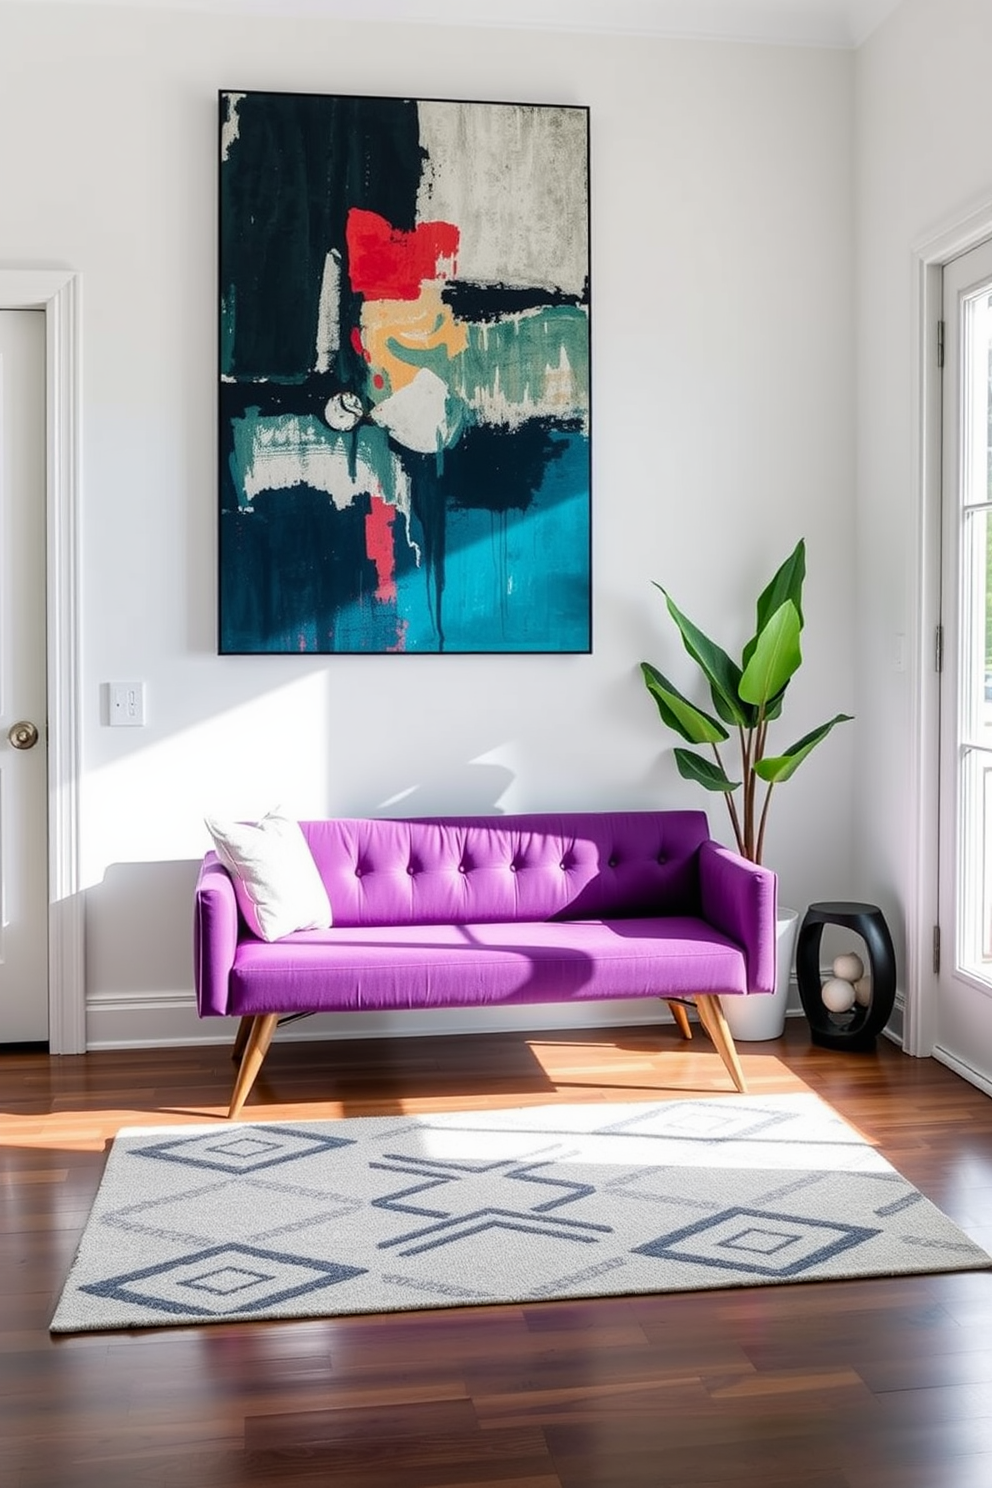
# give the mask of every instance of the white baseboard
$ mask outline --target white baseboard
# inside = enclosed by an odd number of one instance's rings
[[[502,1008],[434,1009],[414,1012],[317,1014],[284,1026],[278,1033],[279,1040],[308,1041],[312,1040],[436,1036],[476,1033],[655,1025],[673,1022],[666,1004],[656,1000],[630,999],[582,1004],[539,1004]],[[149,1001],[121,998],[93,1000],[87,1008],[87,1049],[94,1050],[224,1044],[232,1042],[238,1020],[225,1018],[199,1019],[192,999],[177,994],[175,998],[161,997]]]
[[[903,1049],[904,1047],[905,1009],[905,996],[900,990],[896,995],[892,1013],[882,1034]]]
[[[552,1003],[492,1008],[444,1009],[383,1013],[317,1014],[287,1025],[278,1032],[280,1040],[356,1039],[361,1038],[441,1036],[477,1033],[606,1028],[616,1026],[637,1027],[672,1023],[672,1015],[663,1001],[651,999],[628,999],[577,1004]],[[86,1050],[103,1050],[226,1044],[232,1042],[237,1020],[225,1018],[199,1019],[192,993],[184,991],[147,998],[115,994],[91,997],[86,1010]],[[790,987],[787,1017],[804,1017],[795,986]]]
[[[945,1049],[938,1045],[932,1050],[932,1057],[987,1095],[992,1096],[992,1082],[984,1075],[965,1063]]]

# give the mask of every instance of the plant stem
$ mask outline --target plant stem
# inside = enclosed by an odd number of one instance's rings
[[[726,791],[724,795],[727,805],[739,853],[745,857],[744,843],[738,814],[732,792]],[[715,743],[712,746],[714,755],[719,768],[726,774],[719,752]]]
[[[761,813],[756,851],[753,861],[757,864],[761,864],[762,858],[766,823],[773,783],[769,782],[767,788]]]
[[[754,732],[754,748],[749,760],[747,784],[747,796],[749,829],[747,837],[748,855],[753,862],[760,863],[763,843],[764,826],[768,805],[768,798],[766,794],[756,832],[755,827],[758,777],[754,770],[754,765],[764,757],[767,734],[768,722],[762,707]]]
[[[756,755],[756,748],[753,728],[746,732],[741,728],[741,739],[743,774],[744,814],[744,856],[752,860],[754,856],[754,791],[753,762]]]

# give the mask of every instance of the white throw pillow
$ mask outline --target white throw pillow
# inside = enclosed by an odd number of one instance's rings
[[[254,935],[271,942],[298,930],[327,928],[333,923],[329,898],[299,823],[272,811],[256,824],[205,818],[205,824],[213,840],[219,858],[231,874],[242,913]]]

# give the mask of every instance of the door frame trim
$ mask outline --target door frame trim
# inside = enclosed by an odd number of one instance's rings
[[[79,549],[80,445],[80,276],[69,269],[0,269],[0,310],[35,309],[44,311],[46,327],[46,581],[48,729],[48,918],[49,1050],[55,1054],[82,1053],[86,1048],[85,1003],[84,917],[79,858],[80,711],[80,553]]]
[[[911,697],[912,865],[906,925],[907,981],[903,1046],[909,1055],[933,1055],[937,1039],[937,977],[933,970],[933,930],[938,914],[939,822],[939,677],[934,664],[935,630],[941,619],[942,374],[937,358],[937,327],[942,315],[944,267],[948,262],[992,237],[992,205],[992,200],[949,222],[913,246],[916,323],[913,372],[913,390],[916,491],[911,572],[915,604],[912,616],[914,676]]]

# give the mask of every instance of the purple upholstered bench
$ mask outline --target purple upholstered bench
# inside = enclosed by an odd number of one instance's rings
[[[266,941],[254,936],[240,914],[232,878],[213,852],[204,857],[195,894],[195,982],[200,1016],[239,1016],[235,1053],[240,1060],[229,1116],[237,1116],[254,1082],[280,1017],[297,1013],[492,1006],[646,997],[667,1001],[684,1036],[690,1036],[685,1004],[692,1003],[739,1090],[746,1087],[721,1004],[721,997],[771,992],[775,975],[776,875],[743,859],[710,838],[706,816],[700,811],[642,811],[412,819],[334,819],[300,823],[330,900],[334,925]]]

